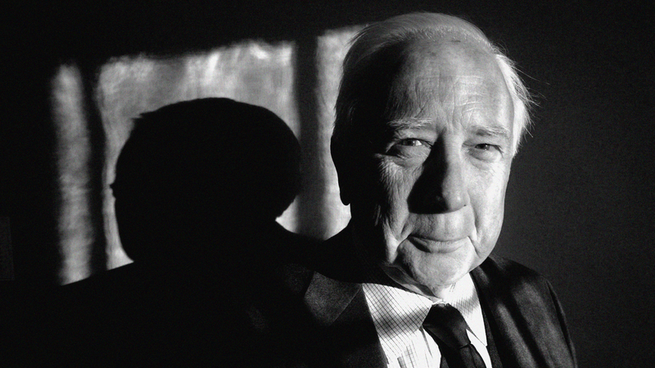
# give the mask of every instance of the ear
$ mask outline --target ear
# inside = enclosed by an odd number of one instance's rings
[[[352,163],[350,160],[345,159],[344,155],[337,152],[332,146],[331,153],[332,159],[336,169],[338,181],[340,192],[340,199],[344,205],[348,205],[351,203],[352,193],[352,189],[353,173],[351,169]]]
[[[347,206],[351,203],[351,194],[349,189],[351,185],[349,181],[344,177],[348,174],[342,174],[339,169],[337,172],[338,180],[340,191],[340,198],[343,204]]]

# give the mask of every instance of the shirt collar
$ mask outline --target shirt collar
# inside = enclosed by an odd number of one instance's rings
[[[389,353],[393,356],[400,356],[414,333],[419,330],[431,307],[435,302],[429,298],[403,289],[398,287],[375,283],[362,283],[372,317],[384,351]],[[439,303],[448,303],[460,311],[473,335],[486,346],[487,342],[482,313],[478,297],[471,276],[468,274],[458,281],[444,299],[436,301]]]

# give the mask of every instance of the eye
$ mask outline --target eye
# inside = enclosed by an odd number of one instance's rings
[[[419,139],[411,138],[407,138],[409,139],[404,139],[398,142],[397,145],[409,147],[415,147],[424,146],[429,148],[430,146],[431,145],[427,142]]]
[[[472,146],[471,154],[478,159],[483,161],[492,162],[497,160],[501,157],[503,153],[503,149],[498,145],[487,143],[480,143]]]
[[[475,145],[475,146],[476,149],[485,150],[485,151],[497,148],[497,146],[491,144],[484,143]]]
[[[429,153],[433,144],[425,140],[416,138],[405,138],[399,140],[395,142],[387,149],[386,154],[388,155],[395,156],[401,158],[411,158],[426,157]]]

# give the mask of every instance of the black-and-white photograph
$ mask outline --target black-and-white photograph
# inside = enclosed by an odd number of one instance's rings
[[[611,2],[569,1],[282,0],[44,1],[3,3],[3,116],[0,120],[0,365],[10,367],[378,367],[382,368],[647,367],[655,360],[655,151],[654,7],[646,1]]]

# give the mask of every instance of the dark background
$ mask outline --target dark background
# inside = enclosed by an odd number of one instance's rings
[[[507,195],[506,220],[496,251],[538,270],[552,282],[563,303],[582,367],[650,366],[654,360],[655,299],[653,262],[655,258],[654,194],[655,170],[652,157],[654,141],[653,14],[647,2],[619,2],[615,5],[578,1],[355,1],[262,1],[186,1],[129,2],[103,1],[38,3],[18,0],[2,5],[3,56],[0,132],[0,216],[10,216],[16,284],[43,285],[56,283],[60,257],[57,245],[54,144],[50,99],[51,79],[59,64],[73,60],[82,68],[88,95],[93,85],[95,69],[112,56],[139,54],[165,55],[212,48],[245,39],[295,40],[299,48],[298,91],[301,120],[313,121],[316,111],[311,89],[315,79],[311,59],[316,37],[326,30],[364,23],[411,11],[426,10],[465,16],[506,49],[509,56],[516,61],[539,105],[534,112],[535,125],[515,161]]]

